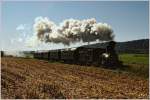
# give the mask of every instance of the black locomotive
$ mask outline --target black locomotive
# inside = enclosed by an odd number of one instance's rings
[[[39,52],[35,52],[34,54],[34,58],[43,59],[51,61],[62,61],[66,63],[71,63],[85,65],[97,65],[95,66],[103,65],[109,67],[116,67],[121,64],[120,63],[118,56],[115,50],[115,44],[117,44],[113,41],[107,43],[108,45],[102,48],[103,47],[99,48],[84,47],[72,48],[64,49],[52,50]]]

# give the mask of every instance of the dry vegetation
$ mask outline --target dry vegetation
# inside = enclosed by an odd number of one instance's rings
[[[14,58],[8,57],[4,57],[6,58],[2,58],[2,68],[1,66],[2,75],[1,81],[2,87],[1,92],[2,98],[31,98],[29,99],[38,98],[148,98],[148,91],[149,85],[148,87],[149,82],[148,79],[136,76],[132,76],[131,74],[100,68],[92,67],[88,67],[76,65],[72,65],[59,63],[52,63],[45,61],[33,59]]]

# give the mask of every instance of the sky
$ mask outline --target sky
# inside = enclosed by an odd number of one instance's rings
[[[53,49],[64,48],[68,47],[61,44],[52,44],[54,43],[46,44],[41,44],[35,47],[31,47],[27,46],[25,40],[32,36],[33,32],[33,28],[34,20],[35,18],[40,16],[44,17],[48,17],[51,20],[57,24],[58,24],[64,20],[70,18],[82,20],[85,19],[94,18],[99,22],[106,23],[110,25],[111,25],[115,35],[115,41],[128,41],[132,40],[149,38],[149,6],[148,1],[87,1],[64,1],[60,2],[48,1],[21,1],[23,2],[15,1],[3,1],[1,5],[1,23],[0,42],[0,46],[1,50],[36,50]],[[80,45],[84,45],[86,43],[78,43],[70,45],[70,47],[75,47]]]

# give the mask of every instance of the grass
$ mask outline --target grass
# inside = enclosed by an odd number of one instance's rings
[[[123,63],[123,65],[127,66],[121,69],[122,70],[134,73],[134,74],[147,78],[149,77],[149,55],[147,54],[121,54],[120,53],[119,58]]]
[[[149,65],[149,55],[147,54],[120,54],[119,57],[121,61],[123,61],[124,64],[140,64]]]

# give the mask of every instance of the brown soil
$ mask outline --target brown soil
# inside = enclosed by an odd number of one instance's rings
[[[19,58],[9,57],[3,57],[1,63],[2,61],[1,68],[1,92],[2,98],[16,99],[23,98],[36,99],[41,98],[59,98],[76,99],[83,98],[81,99],[90,98],[124,98],[148,98],[149,88],[149,83],[148,79],[145,79],[137,76],[133,76],[127,73],[119,72],[112,70],[95,67],[89,67],[76,65],[72,65],[59,63],[51,63],[47,61],[42,60],[30,59]]]

